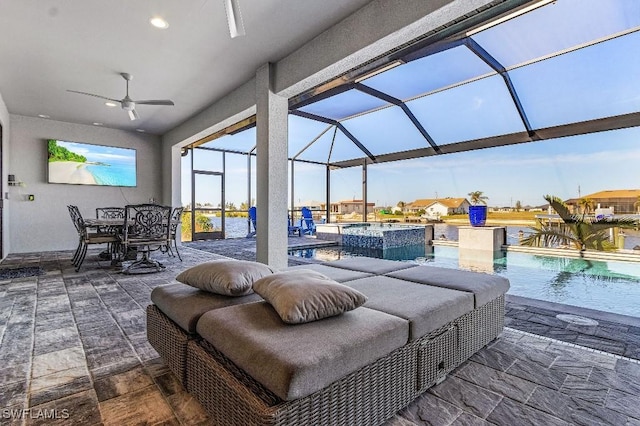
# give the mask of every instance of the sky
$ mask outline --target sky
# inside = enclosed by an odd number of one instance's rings
[[[136,152],[134,149],[126,148],[121,148],[115,147],[64,141],[60,140],[56,142],[58,146],[64,147],[77,154],[85,156],[87,160],[92,162],[115,163],[127,163],[131,164],[136,162]]]
[[[633,128],[474,151],[379,164],[367,166],[368,200],[380,206],[395,206],[399,201],[410,202],[420,198],[467,197],[468,192],[479,190],[489,197],[488,204],[492,206],[514,206],[518,200],[523,205],[541,205],[545,203],[543,196],[549,194],[565,199],[574,198],[609,189],[639,189],[640,183],[640,129]],[[295,166],[295,205],[312,201],[325,201],[325,167],[300,163]],[[247,199],[246,156],[227,154],[226,165],[227,202],[233,202],[237,207]],[[362,199],[362,168],[354,168],[332,171],[331,187],[332,201]],[[220,197],[220,178],[215,176],[200,176],[198,183],[204,183],[201,194],[203,199]],[[190,198],[188,174],[183,174],[183,202],[188,205]]]
[[[640,55],[629,54],[640,50],[640,0],[558,0],[471,37],[505,67],[532,128],[536,129],[640,111]],[[549,194],[566,200],[609,189],[640,189],[640,129],[634,128],[459,153],[371,165],[367,169],[368,201],[380,206],[392,206],[422,198],[466,197],[469,192],[482,190],[490,206],[540,205],[545,203],[543,196]],[[405,64],[363,81],[365,85],[402,99],[438,145],[525,131],[524,125],[503,79],[465,46],[459,46]],[[338,120],[375,155],[427,146],[426,141],[401,109],[358,91],[352,90],[300,108],[305,111]],[[289,156],[316,161],[337,161],[363,157],[362,153],[346,135],[327,124],[289,116]],[[325,166],[297,163],[295,167],[295,205],[325,201]],[[226,200],[238,206],[247,200],[246,156],[228,154],[226,162]],[[362,168],[356,167],[331,172],[331,201],[362,199]],[[256,144],[254,129],[210,142],[210,146],[248,151]],[[200,175],[196,200],[219,199],[221,178]],[[207,153],[204,159],[197,153],[195,169],[221,170],[220,154]],[[185,157],[183,171],[183,204],[190,203],[189,157]],[[584,47],[584,43],[622,32],[629,34]],[[362,111],[382,107],[377,112],[361,115]]]

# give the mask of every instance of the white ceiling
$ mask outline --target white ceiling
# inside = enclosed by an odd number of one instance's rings
[[[264,63],[277,61],[365,5],[369,0],[239,0],[247,36],[233,39],[229,36],[223,0],[1,0],[0,5],[0,92],[10,113],[28,116],[48,115],[53,120],[85,124],[102,123],[107,127],[129,130],[142,129],[151,134],[164,134],[255,75],[255,71]],[[125,82],[118,73],[128,72],[134,77],[130,84],[130,96],[134,99],[172,99],[176,106],[137,105],[140,120],[130,121],[126,112],[117,107],[108,108],[101,99],[67,92],[67,88],[122,100],[125,94]],[[149,25],[149,19],[157,14],[169,21],[169,28],[164,31]]]

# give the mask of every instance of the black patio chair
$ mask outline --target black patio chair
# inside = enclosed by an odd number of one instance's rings
[[[163,270],[165,266],[157,260],[149,258],[152,252],[164,249],[171,243],[169,234],[170,228],[171,207],[154,204],[125,205],[125,216],[121,244],[124,254],[128,253],[131,248],[142,254],[141,258],[134,261],[121,272],[128,274],[133,273],[139,268],[139,273],[156,272]]]
[[[173,253],[172,244],[175,249],[175,251],[181,262],[182,259],[178,249],[176,237],[177,237],[177,231],[180,227],[182,223],[181,219],[184,207],[175,207],[171,213],[169,228],[169,244],[164,248],[162,250],[169,253],[171,256],[175,256]]]
[[[119,240],[118,235],[111,233],[89,232],[90,230],[86,224],[77,206],[73,205],[68,205],[69,214],[78,234],[79,240],[78,245],[72,259],[72,263],[75,267],[76,272],[79,271],[86,256],[88,246],[94,244],[106,244],[111,253],[115,248]]]

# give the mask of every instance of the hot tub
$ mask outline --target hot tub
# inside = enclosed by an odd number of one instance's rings
[[[432,225],[423,226],[391,224],[349,223],[351,224],[320,224],[316,225],[316,235],[318,239],[337,242],[343,246],[383,250],[402,247],[430,244],[434,233]]]

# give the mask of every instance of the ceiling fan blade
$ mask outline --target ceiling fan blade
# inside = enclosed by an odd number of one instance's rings
[[[231,38],[235,38],[246,34],[240,10],[239,0],[224,0],[228,24],[229,29]]]
[[[110,101],[115,102],[121,103],[121,100],[114,99],[106,97],[99,95],[89,93],[85,92],[78,91],[72,90],[66,90],[69,92],[81,94],[98,98]]]
[[[173,106],[175,105],[173,101],[169,100],[142,100],[140,101],[134,101],[136,105],[137,104],[156,105],[160,105]]]
[[[137,113],[135,109],[131,109],[133,110],[129,110],[128,112],[130,120],[133,121],[137,119],[139,119],[139,115]]]

